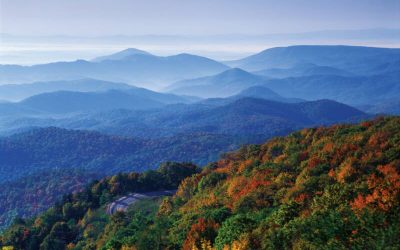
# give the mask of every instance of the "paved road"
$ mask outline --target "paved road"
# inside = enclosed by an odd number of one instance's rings
[[[162,191],[158,191],[141,193],[132,193],[122,197],[106,206],[106,213],[110,215],[111,215],[118,211],[126,211],[129,206],[137,201],[150,198],[153,197],[170,196],[174,195],[177,190],[166,190]]]

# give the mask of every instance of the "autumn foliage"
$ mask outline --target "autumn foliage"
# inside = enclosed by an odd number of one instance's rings
[[[187,237],[184,243],[183,248],[184,250],[201,249],[203,244],[214,240],[217,234],[217,232],[219,225],[215,223],[215,222],[211,220],[207,220],[203,218],[199,218],[197,222],[191,226],[191,228],[187,235]]]
[[[384,239],[388,246],[399,247],[400,223],[400,118],[378,118],[358,125],[337,125],[325,128],[305,129],[282,138],[275,138],[260,146],[252,145],[226,155],[218,162],[213,170],[202,171],[202,177],[216,173],[225,173],[226,177],[213,185],[212,189],[198,190],[196,182],[192,179],[183,182],[185,190],[192,190],[190,200],[178,206],[183,213],[175,213],[175,222],[187,230],[186,237],[192,237],[194,225],[199,226],[197,221],[190,225],[185,224],[194,215],[209,219],[220,225],[217,236],[231,237],[230,244],[214,245],[214,249],[242,249],[238,246],[246,245],[245,249],[347,249],[356,245],[361,249],[373,249],[379,247],[374,244]],[[226,220],[238,215],[245,216],[254,221],[249,225],[242,224],[246,231],[235,231],[241,224],[224,225]],[[206,205],[205,199],[209,199],[211,193],[217,200],[212,207]],[[226,215],[221,217],[216,216],[217,211],[226,211]]]
[[[79,225],[76,234],[84,236],[72,240],[68,248],[74,248],[74,244],[87,247],[82,249],[195,249],[207,250],[243,249],[400,249],[400,117],[386,117],[364,122],[360,124],[304,129],[284,137],[277,137],[261,145],[250,145],[225,155],[218,161],[203,168],[202,172],[193,174],[182,181],[175,196],[160,202],[158,211],[154,216],[121,218],[121,223],[116,226],[110,222],[104,227],[107,229],[93,227],[92,234],[80,232]],[[8,244],[13,241],[16,246],[30,235],[32,228],[37,228],[45,223],[47,217],[41,216],[31,225],[17,224],[9,230],[2,241]],[[108,192],[123,192],[125,184],[116,177],[108,180],[113,186],[108,188]],[[90,242],[97,243],[90,248]],[[71,211],[66,206],[64,212]],[[89,220],[87,213],[83,218]]]

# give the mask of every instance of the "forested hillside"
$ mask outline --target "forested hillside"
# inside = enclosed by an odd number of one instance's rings
[[[142,171],[155,168],[164,161],[191,161],[202,165],[214,160],[227,148],[234,148],[239,145],[238,140],[228,136],[199,133],[192,133],[177,137],[162,138],[155,140],[144,140],[133,138],[106,135],[95,132],[67,130],[51,127],[50,128],[38,129],[8,137],[0,139],[0,183],[45,171],[61,169],[76,169],[92,171],[102,175],[111,175],[119,172]]]
[[[285,137],[277,137],[261,145],[250,145],[225,155],[218,161],[205,167],[201,173],[195,173],[196,168],[192,166],[182,175],[176,176],[186,165],[177,165],[181,168],[175,172],[173,167],[167,168],[175,174],[165,176],[165,167],[133,178],[136,174],[118,175],[93,184],[85,191],[68,197],[45,213],[31,220],[18,220],[1,236],[1,244],[14,246],[23,249],[93,249],[347,249],[400,249],[400,146],[400,117],[387,117],[364,122],[357,125],[339,125],[302,130]],[[109,218],[99,207],[123,192],[149,188],[153,189],[171,187],[191,173],[195,174],[182,181],[175,196],[162,200],[147,201],[134,207],[126,213],[118,213]]]
[[[35,130],[0,139],[0,230],[8,226],[14,217],[31,217],[47,209],[59,198],[64,194],[77,191],[88,184],[91,180],[123,172],[141,172],[155,168],[161,163],[167,161],[190,161],[201,165],[217,159],[219,155],[227,150],[233,150],[245,141],[240,138],[234,138],[234,136],[202,133],[190,133],[183,135],[150,140],[104,135],[96,132],[67,130],[54,127]]]
[[[20,217],[27,218],[34,216],[46,210],[62,197],[65,194],[81,191],[83,189],[92,181],[104,177],[104,175],[97,173],[74,169],[54,169],[50,170],[42,171],[33,174],[0,184],[0,231],[8,227],[14,218]]]
[[[87,223],[88,229],[84,234],[87,236],[98,233],[108,222],[114,221],[114,219],[107,218],[104,213],[104,205],[121,195],[131,192],[145,192],[152,191],[176,189],[179,183],[185,178],[198,172],[199,170],[195,165],[188,163],[177,163],[169,162],[163,164],[156,170],[150,170],[144,173],[140,173],[119,174],[99,181],[95,181],[84,189],[83,191],[65,196],[51,208],[36,218],[27,220],[17,219],[12,227],[1,236],[0,247],[6,245],[11,245],[18,249],[47,249],[52,250],[70,248],[74,245],[72,242],[83,236],[79,227]],[[85,249],[95,249],[96,242],[82,242],[81,247],[86,245]],[[117,213],[116,218],[122,215]]]

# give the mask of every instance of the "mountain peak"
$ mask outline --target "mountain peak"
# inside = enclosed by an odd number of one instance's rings
[[[110,55],[98,57],[92,60],[92,61],[97,62],[99,62],[107,60],[120,60],[125,58],[128,57],[136,55],[151,55],[151,54],[145,51],[134,48],[128,48]]]
[[[220,78],[227,79],[233,78],[237,79],[247,78],[253,78],[257,77],[257,76],[246,71],[242,69],[238,68],[231,68],[233,69],[229,69],[215,76],[218,79],[222,79]]]
[[[227,70],[224,72],[222,73],[237,74],[250,74],[250,73],[240,68],[232,68],[228,70]]]
[[[126,49],[116,53],[117,54],[129,56],[137,54],[143,54],[150,55],[150,53],[146,51],[137,49],[135,48],[128,48]]]

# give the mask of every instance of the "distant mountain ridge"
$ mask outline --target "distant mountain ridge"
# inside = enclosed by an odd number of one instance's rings
[[[168,104],[189,103],[199,100],[196,98],[160,93],[145,89],[126,85],[127,89],[113,89],[104,91],[90,92],[64,91],[58,91],[46,93],[42,93],[37,95],[31,96],[19,102],[13,103],[0,103],[0,116],[17,115],[30,115],[45,114],[50,115],[76,113],[97,112],[116,109],[142,110],[158,108]]]
[[[243,90],[238,94],[231,97],[231,98],[235,98],[237,99],[245,97],[250,97],[263,99],[268,100],[281,102],[288,103],[294,103],[305,102],[306,100],[298,98],[286,98],[278,94],[267,87],[262,85],[258,85],[258,86],[249,87],[249,88]]]
[[[50,117],[36,117],[27,115],[12,119],[12,118],[3,119],[0,123],[0,132],[5,133],[9,130],[17,131],[22,129],[28,129],[32,126],[37,127],[55,126],[71,129],[96,130],[104,133],[145,138],[155,138],[166,137],[196,132],[204,133],[227,134],[237,137],[253,138],[268,138],[274,135],[280,135],[301,127],[351,121],[369,117],[365,113],[346,105],[334,101],[324,100],[311,102],[283,103],[285,102],[238,96],[234,98],[221,99],[210,102],[206,100],[192,104],[177,104],[164,106],[153,110],[104,110],[100,112],[94,112],[72,116]]]
[[[101,122],[96,130],[96,120],[91,120],[90,116],[66,117],[64,125],[75,123],[78,130],[68,130],[50,126],[63,124],[52,124],[46,120],[46,128],[38,128],[0,139],[0,175],[5,180],[20,177],[26,172],[39,171],[48,168],[60,167],[65,168],[81,168],[102,173],[113,173],[131,168],[143,170],[143,167],[151,167],[167,160],[193,161],[204,164],[209,160],[215,159],[221,151],[233,149],[244,143],[255,143],[279,135],[283,135],[300,128],[342,122],[350,122],[369,117],[365,113],[343,104],[328,100],[324,100],[291,104],[252,98],[243,98],[222,106],[210,107],[203,105],[182,105],[178,107],[170,106],[150,112],[132,111],[91,116]],[[108,135],[98,132],[82,131],[88,129],[106,132],[110,134],[117,130],[121,136]],[[35,125],[34,121],[28,124]]]
[[[257,85],[261,85],[266,82],[263,77],[255,75],[238,68],[234,68],[223,72],[216,75],[194,79],[185,80],[177,82],[169,86],[164,90],[172,93],[190,95],[198,96],[203,98],[224,97],[232,96],[249,87]]]
[[[123,50],[110,55],[97,57],[92,60],[94,62],[101,62],[107,60],[119,60],[124,59],[130,56],[137,55],[151,55],[151,54],[145,51],[133,48],[130,48]]]
[[[123,56],[118,60],[104,60],[97,62],[91,62],[83,60],[79,60],[71,62],[60,62],[29,66],[7,65],[0,65],[0,84],[5,84],[26,82],[41,81],[72,80],[86,78],[93,78],[106,81],[123,82],[153,89],[163,87],[168,83],[189,78],[193,78],[216,74],[228,69],[230,67],[211,59],[199,56],[187,54],[181,54],[163,57],[142,53],[137,53],[127,56]]]
[[[255,74],[261,75],[272,78],[277,78],[298,77],[302,76],[323,75],[332,75],[347,76],[351,76],[355,74],[343,70],[328,66],[320,66],[310,63],[306,63],[304,64],[297,64],[290,68],[271,68],[253,72]]]
[[[363,108],[362,106],[361,109],[371,113],[382,114],[400,115],[400,98],[394,98],[390,99],[384,100],[374,105],[367,105]]]
[[[389,73],[383,75],[363,76],[358,76],[348,77],[333,75],[321,75],[267,80],[263,86],[264,86],[287,98],[300,98],[310,100],[327,99],[331,99],[351,105],[358,105],[375,104],[388,99],[397,98],[400,94],[400,71]]]
[[[299,64],[311,63],[320,66],[329,66],[348,71],[352,73],[363,74],[371,74],[370,70],[384,64],[396,62],[400,54],[400,49],[382,48],[355,46],[331,45],[296,45],[298,46],[281,47],[271,48],[245,58],[233,61],[224,62],[231,67],[239,67],[245,70],[252,71],[258,71],[273,68],[290,68]]]
[[[120,108],[145,109],[159,108],[164,105],[160,102],[142,97],[138,95],[133,96],[125,92],[114,90],[108,90],[110,91],[94,93],[92,92],[87,93],[79,92],[61,91],[50,93],[45,93],[30,97],[20,102],[19,105],[30,107],[37,110],[57,114],[61,114],[78,112],[89,112],[105,110],[110,110]]]
[[[127,84],[104,81],[93,79],[77,79],[79,80],[61,81],[39,82],[28,83],[24,84],[14,84],[0,85],[0,99],[11,101],[18,101],[37,94],[59,91],[70,91],[89,92],[108,91],[106,90],[117,89],[125,90],[128,89],[136,87]]]

